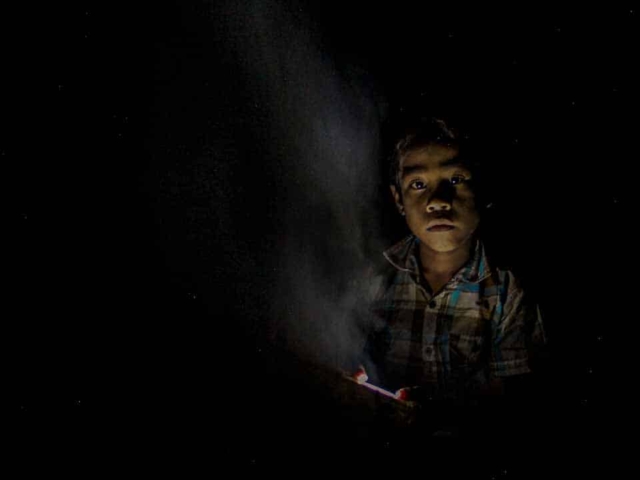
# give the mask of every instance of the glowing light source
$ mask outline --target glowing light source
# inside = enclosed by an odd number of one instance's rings
[[[380,387],[374,385],[367,382],[362,382],[360,384],[369,389],[373,391],[394,399],[399,400],[397,394],[391,392]]]
[[[406,389],[400,389],[394,393],[372,384],[368,382],[369,378],[365,370],[361,366],[358,370],[350,379],[370,390],[396,400],[403,401],[407,401],[407,393]]]

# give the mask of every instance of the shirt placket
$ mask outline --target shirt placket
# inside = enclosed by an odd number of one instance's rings
[[[439,353],[437,348],[436,341],[438,329],[438,316],[439,306],[442,301],[444,289],[434,296],[427,290],[418,277],[418,273],[415,269],[412,276],[416,286],[416,307],[414,311],[414,328],[419,325],[420,331],[414,331],[413,342],[420,345],[419,352],[422,362],[423,367],[421,373],[423,378],[433,381],[437,379],[438,365],[438,357]]]

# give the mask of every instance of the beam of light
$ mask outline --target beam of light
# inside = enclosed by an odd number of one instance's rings
[[[270,339],[304,359],[332,368],[343,368],[360,355],[366,342],[357,309],[367,309],[363,304],[369,289],[370,251],[382,252],[386,243],[377,229],[379,224],[378,199],[378,175],[379,123],[386,101],[364,65],[336,57],[325,45],[323,31],[308,9],[292,11],[288,0],[248,1],[215,0],[211,17],[223,23],[220,31],[235,32],[223,44],[238,63],[242,99],[250,106],[254,103],[265,116],[245,121],[256,133],[256,138],[264,140],[265,156],[247,148],[247,162],[256,162],[269,181],[256,180],[274,193],[274,220],[278,224],[277,245],[273,259],[279,267],[274,273],[273,314],[264,328]],[[244,176],[240,168],[232,171]]]

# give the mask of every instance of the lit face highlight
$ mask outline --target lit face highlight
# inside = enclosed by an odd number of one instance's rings
[[[399,167],[399,190],[394,184],[390,187],[399,211],[404,212],[409,228],[429,250],[440,253],[450,253],[462,248],[468,248],[479,223],[479,217],[476,207],[470,170],[458,159],[459,151],[457,147],[435,144],[431,144],[410,152],[401,160]]]

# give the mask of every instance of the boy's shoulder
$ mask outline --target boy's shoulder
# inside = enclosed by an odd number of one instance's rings
[[[393,244],[374,259],[370,259],[366,272],[366,288],[369,299],[379,298],[394,287],[399,288],[410,284],[412,279],[417,279],[421,273],[416,253],[419,245],[419,239],[411,234]],[[518,276],[509,265],[493,256],[482,240],[478,239],[475,246],[472,257],[456,276],[456,286],[464,283],[479,285],[482,289],[497,288],[504,297],[513,295],[522,290],[522,284]]]
[[[411,259],[416,240],[413,235],[408,235],[372,257],[368,258],[363,277],[366,290],[369,298],[375,298],[382,291],[386,290],[394,284],[398,284],[400,280],[398,278],[410,273],[412,269]]]

